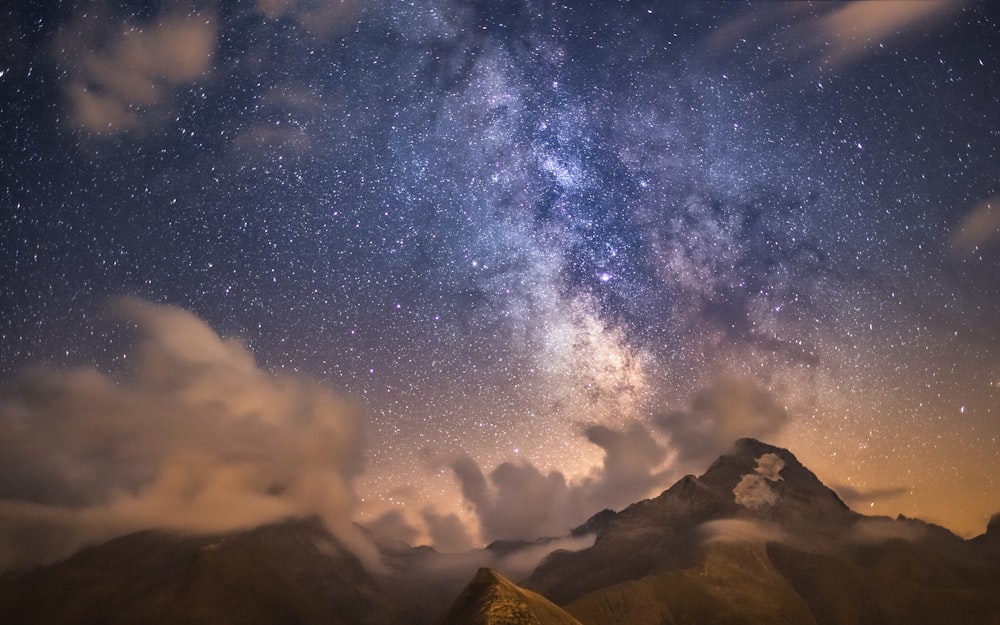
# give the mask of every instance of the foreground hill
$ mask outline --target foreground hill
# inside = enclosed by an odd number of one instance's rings
[[[293,623],[299,625],[426,625],[440,615],[459,592],[481,557],[443,555],[427,547],[413,548],[406,545],[382,545],[383,569],[370,572],[316,517],[276,523],[249,530],[210,535],[191,535],[152,530],[124,536],[83,550],[66,560],[27,572],[0,576],[0,622],[24,625],[131,624],[187,624],[238,625]]]
[[[580,625],[578,621],[545,598],[531,591],[520,588],[496,572],[486,568],[481,568],[459,596],[445,615],[438,621],[437,625]]]
[[[307,623],[334,625],[355,623],[378,624],[393,622],[393,607],[380,603],[378,581],[316,520],[305,520],[216,536],[191,536],[151,530],[125,536],[82,551],[63,562],[7,579],[0,586],[0,622],[30,624],[102,623],[106,625],[143,623],[147,624],[202,623],[224,624]]]

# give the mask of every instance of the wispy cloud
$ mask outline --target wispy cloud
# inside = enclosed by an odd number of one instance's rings
[[[330,36],[342,31],[355,22],[364,7],[364,0],[257,0],[256,4],[257,10],[270,19],[278,19],[290,17],[311,34],[320,37]]]
[[[887,487],[864,490],[859,489],[846,485],[835,485],[834,489],[837,493],[849,506],[853,507],[892,499],[909,493],[912,489],[905,487]]]
[[[952,232],[950,240],[952,251],[958,255],[965,255],[973,253],[980,248],[1000,239],[1000,195],[980,203],[968,211],[962,218]]]
[[[824,42],[825,52],[822,62],[837,67],[847,64],[863,56],[877,46],[911,33],[934,28],[933,20],[968,3],[962,0],[899,0],[883,1],[861,0],[847,3],[819,17],[817,29],[826,38]]]
[[[943,22],[940,18],[969,4],[971,0],[855,0],[847,2],[826,2],[818,3],[796,2],[765,3],[721,25],[708,41],[709,50],[719,52],[742,40],[756,41],[772,52],[776,58],[804,68],[840,70],[856,62],[884,46],[898,44],[909,37],[934,30]]]
[[[709,461],[726,450],[739,437],[750,437],[766,440],[777,436],[790,420],[790,415],[771,393],[749,380],[740,378],[722,378],[696,394],[688,410],[665,413],[656,418],[657,424],[668,433],[682,461],[702,462]]]
[[[175,89],[207,78],[211,71],[217,36],[217,17],[211,12],[169,13],[150,23],[114,23],[103,15],[81,17],[71,22],[55,40],[55,58],[65,71],[63,88],[70,105],[73,119],[78,126],[95,133],[111,134],[139,129],[168,115],[173,109]]]

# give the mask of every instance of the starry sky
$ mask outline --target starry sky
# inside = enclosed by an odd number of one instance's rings
[[[12,537],[26,521],[116,527],[119,531],[170,516],[177,507],[206,512],[176,521],[196,525],[225,494],[263,518],[295,510],[359,521],[386,535],[455,551],[494,539],[557,535],[594,512],[656,494],[686,472],[699,473],[740,435],[788,447],[856,510],[869,514],[920,516],[967,536],[981,533],[1000,502],[1000,14],[990,3],[956,0],[874,2],[610,2],[334,0],[17,2],[0,7],[0,141],[0,369],[0,522]]]

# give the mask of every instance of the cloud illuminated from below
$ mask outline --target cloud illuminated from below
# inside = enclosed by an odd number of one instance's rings
[[[0,399],[0,569],[63,557],[82,545],[137,530],[153,528],[207,532],[231,530],[292,517],[319,515],[336,535],[368,560],[374,555],[350,520],[355,504],[353,480],[363,469],[363,428],[356,407],[317,383],[301,377],[273,375],[257,367],[250,352],[237,341],[222,339],[203,322],[185,310],[125,298],[116,304],[121,314],[137,325],[141,337],[131,377],[117,380],[92,368],[63,371],[43,369],[24,373],[11,393]]]

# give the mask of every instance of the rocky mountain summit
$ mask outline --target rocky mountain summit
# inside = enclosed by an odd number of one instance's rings
[[[615,515],[588,550],[552,553],[522,584],[548,597],[584,623],[825,623],[1000,623],[1000,560],[984,548],[996,543],[992,532],[968,542],[937,526],[908,518],[865,517],[852,511],[788,451],[751,439],[741,439],[700,477],[686,476],[658,497],[634,504]]]
[[[541,595],[517,586],[498,573],[487,568],[481,568],[459,596],[445,615],[438,621],[437,625],[580,625],[578,621]]]

